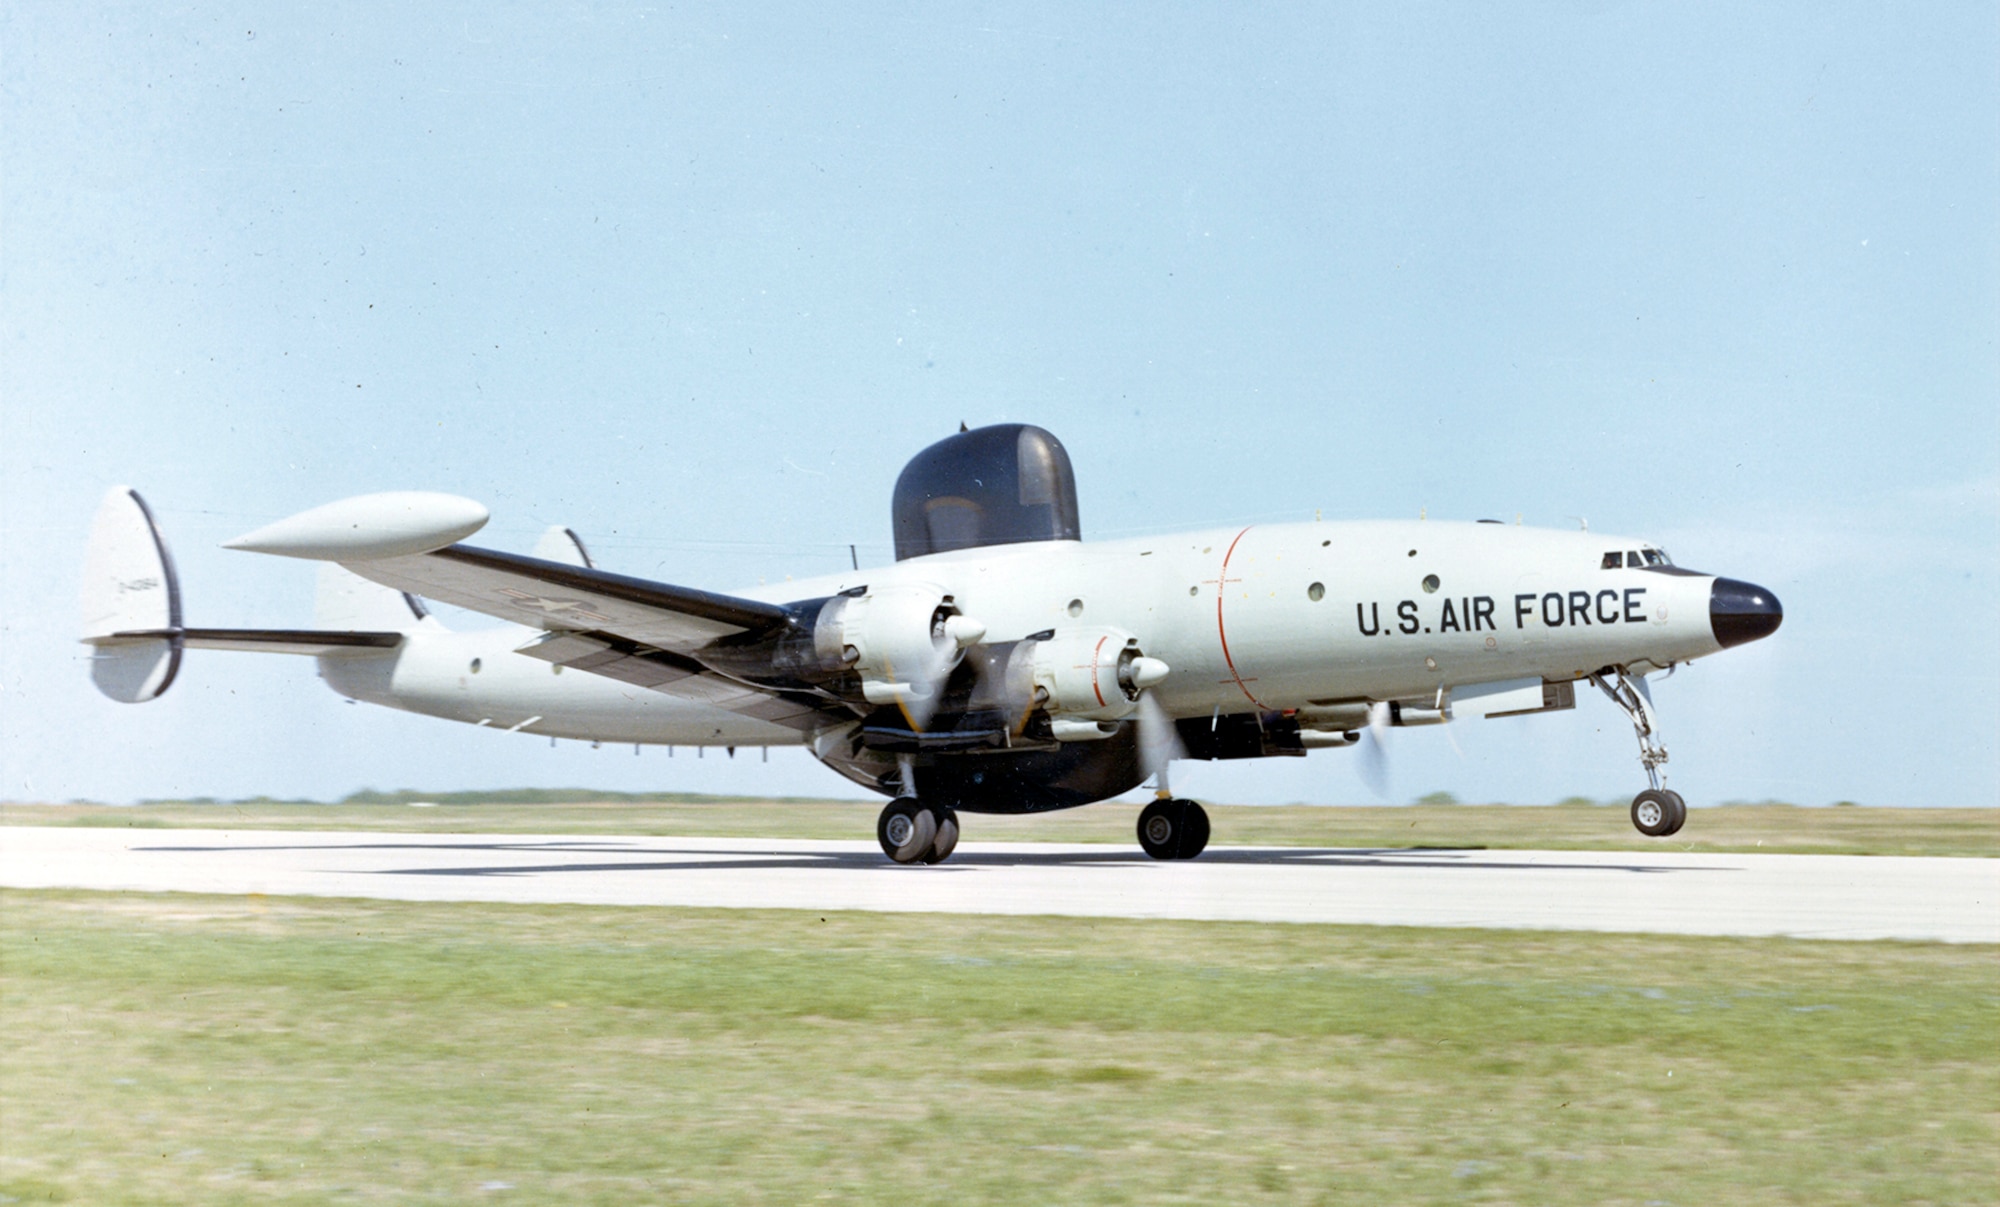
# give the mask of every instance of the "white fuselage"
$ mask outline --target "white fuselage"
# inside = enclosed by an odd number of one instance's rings
[[[1123,630],[1172,671],[1152,692],[1174,717],[1310,708],[1341,700],[1443,702],[1453,689],[1516,679],[1570,680],[1614,664],[1642,673],[1719,651],[1708,614],[1712,575],[1602,567],[1604,553],[1648,548],[1650,543],[1604,535],[1485,523],[1369,521],[1253,526],[1102,542],[1044,542],[962,550],[831,576],[737,591],[744,597],[777,603],[816,598],[855,588],[927,583],[951,595],[962,613],[985,625],[987,642],[1013,641],[1046,630],[1085,625]],[[796,731],[513,653],[537,633],[519,626],[457,634],[427,621],[393,653],[322,656],[321,675],[351,698],[467,722],[560,737],[687,745],[792,745],[807,740]]]

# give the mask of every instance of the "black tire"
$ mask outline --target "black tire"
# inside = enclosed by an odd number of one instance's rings
[[[1679,829],[1685,818],[1685,806],[1676,795],[1663,790],[1647,789],[1634,797],[1631,807],[1631,819],[1636,829],[1649,836],[1664,837]]]
[[[937,821],[934,811],[915,800],[902,797],[886,806],[878,817],[878,840],[886,855],[896,862],[906,864],[923,862],[930,855],[936,837]]]
[[[1193,801],[1177,800],[1157,800],[1142,810],[1137,825],[1139,843],[1146,854],[1155,859],[1190,859],[1201,853],[1209,839],[1210,825],[1205,811]]]
[[[931,851],[925,861],[931,864],[941,863],[950,857],[958,841],[960,833],[959,821],[954,810],[947,808],[938,808],[934,810],[937,819]]]
[[[1669,836],[1679,832],[1685,823],[1687,806],[1681,795],[1669,788],[1662,793],[1670,799],[1671,807],[1668,827],[1661,832],[1661,836]]]
[[[1209,819],[1204,809],[1195,801],[1181,801],[1184,806],[1182,836],[1176,858],[1193,859],[1201,854],[1210,838],[1211,829]]]

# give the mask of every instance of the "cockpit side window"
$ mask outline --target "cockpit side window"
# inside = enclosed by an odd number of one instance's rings
[[[1639,552],[1635,550],[1627,552],[1627,565],[1631,568],[1640,568],[1645,564]]]
[[[1600,569],[1608,570],[1621,568],[1623,561],[1623,554],[1616,550],[1604,553]]]

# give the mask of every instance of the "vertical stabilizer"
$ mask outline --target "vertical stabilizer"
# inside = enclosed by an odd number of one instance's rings
[[[329,562],[319,566],[314,611],[315,625],[322,630],[407,632],[415,628],[429,614],[422,601],[415,596],[366,580],[337,564]]]
[[[178,582],[170,553],[146,503],[134,489],[120,485],[107,491],[94,518],[86,553],[81,593],[82,640],[93,646],[91,677],[103,694],[121,702],[146,702],[165,692],[177,675],[182,651],[182,613]]]
[[[542,560],[593,569],[594,564],[581,537],[572,528],[556,525],[546,530],[533,549],[531,555]]]

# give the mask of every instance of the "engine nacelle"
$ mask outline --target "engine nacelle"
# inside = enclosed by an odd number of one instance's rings
[[[835,597],[821,609],[814,628],[815,653],[823,666],[851,668],[860,678],[864,698],[873,705],[932,702],[967,648],[984,638],[985,626],[962,615],[950,595],[929,584],[903,584],[856,595]]]
[[[1039,700],[1052,716],[1084,721],[1114,721],[1132,714],[1143,690],[1163,680],[1169,671],[1165,663],[1144,656],[1137,638],[1113,628],[1076,628],[1060,630],[1036,641],[1033,650],[1033,678]]]

